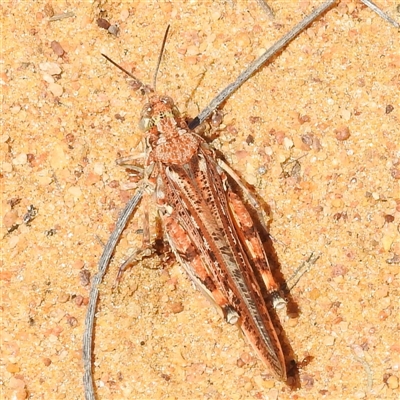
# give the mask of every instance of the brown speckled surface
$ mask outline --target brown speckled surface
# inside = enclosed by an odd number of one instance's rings
[[[282,274],[288,278],[313,251],[322,256],[291,292],[301,312],[294,318],[279,314],[283,330],[298,363],[303,361],[297,390],[267,378],[267,370],[258,362],[236,327],[228,326],[194,289],[179,266],[163,266],[157,256],[127,272],[117,292],[110,291],[119,264],[140,241],[141,209],[137,212],[121,242],[101,290],[95,340],[95,377],[98,399],[299,399],[398,398],[399,367],[400,147],[400,46],[399,33],[357,0],[349,0],[331,9],[227,101],[223,109],[226,128],[214,143],[246,181],[250,183],[269,208],[269,224]],[[171,23],[171,31],[158,79],[158,90],[173,97],[181,110],[193,116],[263,51],[297,23],[312,7],[313,1],[269,1],[277,13],[274,22],[264,15],[257,2],[166,2],[68,1],[48,2],[6,1],[0,6],[2,30],[1,62],[2,114],[1,150],[2,158],[2,206],[1,337],[0,390],[3,399],[83,399],[81,346],[88,293],[87,271],[94,275],[102,247],[96,236],[106,242],[117,216],[132,193],[126,189],[127,175],[114,161],[120,156],[134,153],[140,138],[137,123],[142,101],[127,86],[124,76],[99,56],[102,51],[150,83],[166,25]],[[114,37],[95,23],[100,16],[120,26],[119,37]],[[38,216],[28,225],[20,224],[29,204],[38,208]],[[399,21],[395,1],[379,0],[379,5]],[[74,16],[49,23],[50,15],[73,11]],[[6,230],[16,223],[19,227],[8,235]]]

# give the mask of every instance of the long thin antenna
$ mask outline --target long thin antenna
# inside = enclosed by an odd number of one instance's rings
[[[210,114],[248,79],[266,62],[290,42],[304,29],[325,11],[338,1],[336,0],[328,0],[310,14],[279,40],[245,70],[236,80],[220,92],[200,114],[190,122],[188,126],[192,130],[201,124]],[[381,10],[370,0],[360,0],[368,7],[375,12],[385,20],[397,28],[399,28],[400,24],[398,23]],[[265,1],[259,0],[260,5],[265,4]]]
[[[268,60],[274,55],[288,44],[292,40],[306,27],[327,9],[333,5],[337,0],[329,0],[323,4],[304,19],[290,31],[279,40],[254,62],[242,73],[238,77],[234,82],[229,85],[217,95],[205,109],[195,118],[189,123],[189,129],[193,130],[198,126],[223,102],[247,80]]]
[[[144,89],[148,87],[145,85],[138,79],[132,74],[128,71],[119,65],[111,59],[106,55],[102,53],[100,54],[105,58],[112,64],[130,77],[134,80],[139,89]]]
[[[143,188],[139,188],[131,200],[127,204],[118,219],[115,229],[111,235],[104,249],[98,265],[98,272],[94,277],[91,283],[91,287],[89,297],[89,302],[85,322],[85,330],[83,338],[83,354],[84,374],[83,379],[85,395],[85,400],[95,400],[93,376],[93,335],[96,307],[99,295],[99,286],[107,269],[114,251],[122,233],[125,228],[130,217],[143,196]]]
[[[153,79],[153,88],[155,92],[156,90],[156,82],[157,76],[159,69],[160,64],[164,53],[166,42],[170,27],[170,25],[168,25],[166,30],[164,36],[157,63]]]

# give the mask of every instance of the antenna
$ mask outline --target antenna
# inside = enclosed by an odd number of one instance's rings
[[[290,42],[307,26],[312,22],[327,9],[333,5],[338,0],[328,0],[306,17],[290,31],[279,40],[248,67],[245,71],[240,74],[236,80],[219,93],[201,113],[189,123],[189,129],[192,130],[198,126],[223,102],[247,80],[256,71],[267,61]]]
[[[153,79],[153,88],[155,92],[156,90],[156,82],[157,76],[159,69],[160,64],[164,53],[166,42],[170,27],[170,25],[168,25],[166,30],[164,36],[157,63]]]
[[[147,85],[143,84],[141,81],[128,71],[115,62],[106,55],[102,53],[100,54],[107,60],[116,67],[133,79],[138,89],[145,93],[152,92],[156,90],[156,80],[162,58],[164,51],[166,42],[170,27],[170,25],[168,25],[166,30],[164,36],[159,56],[157,62],[156,68],[153,79],[153,88],[151,88]]]
[[[106,55],[102,53],[100,54],[105,58],[111,63],[134,80],[139,89],[145,93],[149,91],[149,87],[146,85],[145,85],[138,79],[132,74],[122,67],[115,62]]]
[[[332,6],[338,0],[328,0],[316,9],[279,40],[255,61],[242,73],[238,77],[234,82],[230,84],[218,94],[200,114],[189,123],[189,129],[193,130],[198,126],[223,102],[247,80],[253,74],[265,63],[280,51],[300,33],[304,29],[323,13],[326,10]],[[400,28],[400,24],[394,20],[377,7],[371,0],[361,0],[364,4],[370,8],[380,16],[398,29]],[[264,0],[259,0],[260,5],[264,7],[266,4]]]

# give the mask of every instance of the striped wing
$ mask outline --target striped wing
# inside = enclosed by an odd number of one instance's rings
[[[161,165],[158,171],[156,195],[161,217],[163,221],[167,237],[175,254],[197,286],[220,307],[227,321],[231,323],[238,322],[254,349],[266,365],[270,367],[276,376],[281,379],[286,379],[285,359],[253,268],[259,269],[261,274],[269,268],[261,241],[249,214],[240,198],[231,191],[224,174],[217,164],[211,150],[203,143],[190,161],[182,165]]]

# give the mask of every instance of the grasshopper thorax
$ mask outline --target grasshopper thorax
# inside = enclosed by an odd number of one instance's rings
[[[148,136],[147,142],[151,148],[150,157],[151,161],[160,162],[167,165],[182,165],[188,163],[197,152],[201,139],[189,131],[186,121],[180,115],[179,111],[170,97],[166,96],[152,95],[143,108],[139,125],[140,129],[146,132]]]

